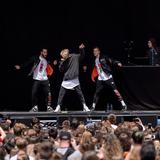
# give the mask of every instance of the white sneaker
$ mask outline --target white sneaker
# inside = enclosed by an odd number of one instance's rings
[[[96,106],[95,102],[94,104],[93,102],[91,109],[91,111],[94,111]]]
[[[56,110],[55,108],[54,112],[60,112],[61,110],[60,105],[57,105]]]
[[[38,112],[38,106],[37,105],[33,107],[29,112]]]
[[[122,111],[126,111],[127,110],[127,106],[123,100],[121,102],[122,107]]]
[[[52,107],[48,106],[47,107],[47,112],[53,112],[54,111]]]
[[[90,110],[86,105],[85,103],[83,106],[83,111],[87,112],[91,111]]]

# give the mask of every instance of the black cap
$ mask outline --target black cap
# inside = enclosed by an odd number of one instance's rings
[[[60,140],[71,140],[71,134],[70,133],[65,131],[61,131],[59,137]]]

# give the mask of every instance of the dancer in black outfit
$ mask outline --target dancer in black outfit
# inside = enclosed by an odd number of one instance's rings
[[[52,112],[50,111],[54,111],[53,110],[51,106],[51,99],[50,84],[48,78],[48,76],[52,75],[53,71],[52,67],[49,65],[47,60],[46,60],[48,53],[47,49],[45,49],[45,48],[41,50],[40,55],[34,56],[30,58],[27,62],[21,65],[15,65],[15,68],[18,70],[22,68],[26,67],[31,64],[33,65],[31,69],[31,70],[28,75],[33,75],[33,79],[32,94],[32,109],[29,111],[36,112],[38,111],[38,99],[37,95],[40,88],[41,88],[44,93],[45,104],[47,108],[47,111]]]
[[[117,98],[120,102],[122,106],[122,110],[127,110],[127,107],[122,97],[117,88],[113,79],[112,72],[111,74],[111,69],[110,65],[113,64],[117,64],[118,66],[122,66],[122,64],[120,62],[111,60],[109,57],[105,56],[102,55],[99,47],[95,47],[94,49],[93,47],[93,53],[95,57],[95,66],[92,73],[92,79],[94,82],[96,77],[97,79],[96,86],[96,90],[94,96],[93,102],[91,110],[95,110],[96,105],[99,99],[99,95],[102,90],[103,89],[105,85],[110,86],[113,90]]]
[[[79,47],[80,51],[80,54],[70,54],[68,49],[63,49],[60,54],[62,58],[61,59],[60,65],[59,67],[60,71],[64,73],[63,82],[62,82],[59,94],[57,106],[55,110],[55,112],[59,112],[61,109],[62,104],[64,96],[65,96],[67,90],[75,90],[77,93],[80,99],[82,104],[83,104],[83,110],[86,111],[90,111],[87,106],[82,92],[81,89],[79,79],[79,64],[81,60],[85,55],[84,49],[85,47],[82,43]]]
[[[148,46],[149,50],[148,50],[149,64],[153,66],[159,66],[160,64],[160,49],[157,45],[156,39],[154,38],[150,38],[148,42]]]

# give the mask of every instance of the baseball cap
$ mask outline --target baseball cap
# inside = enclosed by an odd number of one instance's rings
[[[59,135],[59,139],[62,140],[71,140],[71,134],[69,132],[65,131],[61,131]]]

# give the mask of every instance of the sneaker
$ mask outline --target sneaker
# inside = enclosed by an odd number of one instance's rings
[[[127,110],[127,106],[125,105],[123,106],[122,107],[122,111],[126,111]]]
[[[90,109],[92,111],[96,110],[94,109],[96,108],[92,106]]]
[[[57,105],[56,110],[55,108],[54,112],[60,112],[61,110],[60,105]]]
[[[30,111],[31,112],[38,112],[38,106],[34,106]]]
[[[52,107],[48,106],[47,107],[47,112],[53,112],[54,111]]]
[[[83,106],[83,111],[87,112],[91,111],[90,110],[86,105],[85,103]]]
[[[96,105],[97,104],[93,103],[91,109],[89,110],[94,111],[96,106]]]

